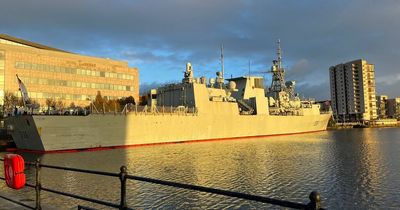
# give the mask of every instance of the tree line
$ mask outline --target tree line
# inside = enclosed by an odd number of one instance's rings
[[[92,103],[96,110],[100,112],[112,112],[116,111],[117,112],[122,111],[125,105],[130,103],[131,104],[135,104],[135,100],[133,96],[124,97],[120,99],[110,99],[102,96],[100,91],[98,91],[94,101]],[[62,100],[53,98],[47,98],[45,102],[46,107],[43,109],[48,111],[52,109],[59,111],[62,115],[64,110],[77,109],[83,109],[90,110],[90,106],[86,106],[84,107],[78,106],[73,102],[68,105]],[[1,111],[2,112],[1,116],[7,115],[8,113],[12,113],[16,107],[22,107],[24,104],[22,98],[18,97],[11,92],[6,91],[4,95],[3,103]],[[36,100],[32,100],[28,107],[37,110],[39,110],[41,106]]]
[[[102,112],[118,112],[122,111],[125,105],[130,104],[136,105],[134,104],[136,104],[135,100],[133,96],[124,97],[120,99],[109,99],[106,97],[102,97],[101,93],[102,92],[98,91],[94,101],[93,100],[93,105],[96,107],[97,111]]]

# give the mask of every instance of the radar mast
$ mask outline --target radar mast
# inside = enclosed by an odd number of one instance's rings
[[[223,46],[221,43],[221,53],[220,58],[221,66],[221,70],[216,72],[217,77],[216,78],[216,82],[217,80],[218,87],[222,89],[224,85],[224,61],[223,50]]]
[[[277,60],[272,60],[273,64],[271,68],[272,78],[272,80],[270,90],[270,91],[275,98],[279,92],[284,91],[285,91],[285,71],[283,67],[282,66],[282,52],[280,43],[280,39],[278,39],[277,44],[278,44],[277,53]]]
[[[224,80],[224,61],[223,48],[223,44],[221,44],[221,58],[220,56],[221,62],[221,73],[222,75],[221,74],[222,80],[223,82]]]
[[[281,68],[282,64],[282,52],[280,43],[280,39],[279,38],[277,42],[278,46],[277,50],[278,62],[278,68]]]

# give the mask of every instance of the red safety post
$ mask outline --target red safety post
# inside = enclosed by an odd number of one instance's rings
[[[24,173],[24,160],[20,155],[14,154],[7,154],[5,155],[4,156],[4,173],[7,186],[14,189],[20,189],[24,187],[26,182],[26,177]]]

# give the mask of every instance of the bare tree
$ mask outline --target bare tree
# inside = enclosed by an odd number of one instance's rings
[[[94,103],[93,103],[97,110],[102,110],[103,108],[104,99],[103,98],[101,95],[101,93],[102,92],[98,91],[96,96],[95,99]]]
[[[46,101],[46,105],[49,107],[55,107],[56,103],[55,99],[53,98],[47,98]]]
[[[124,107],[126,104],[130,104],[134,105],[136,104],[135,100],[133,96],[128,96],[130,97],[125,97],[121,99],[118,99],[118,104],[119,102],[120,107]]]
[[[46,104],[48,108],[47,109],[48,114],[50,114],[50,107],[55,107],[56,103],[55,99],[53,98],[47,98],[46,100]]]
[[[76,108],[76,106],[74,102],[71,102],[69,106],[69,108],[73,108],[72,109]]]
[[[31,107],[33,109],[39,109],[40,108],[40,104],[35,100],[31,100],[30,108]]]
[[[3,103],[4,112],[5,114],[12,113],[12,112],[15,107],[20,105],[20,102],[17,96],[16,97],[13,93],[6,91],[4,95],[4,105]]]
[[[65,107],[65,103],[61,100],[59,98],[56,102],[55,106],[57,111],[60,113],[58,114],[62,114]]]

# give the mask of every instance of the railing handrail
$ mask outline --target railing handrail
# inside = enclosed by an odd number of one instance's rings
[[[122,209],[129,209],[126,205],[126,194],[125,192],[127,179],[162,185],[165,186],[169,186],[183,189],[192,190],[238,198],[253,201],[297,209],[320,209],[320,198],[318,193],[314,191],[310,195],[310,203],[306,204],[287,201],[272,198],[256,195],[247,194],[243,193],[219,189],[189,184],[180,183],[176,182],[144,177],[131,175],[128,175],[125,166],[120,167],[120,173],[116,173],[92,170],[75,168],[43,164],[42,165],[38,159],[36,162],[25,162],[26,165],[35,166],[37,171],[41,168],[46,168],[71,171],[83,173],[101,175],[106,176],[119,177],[121,181],[121,204],[117,204],[77,195],[43,187],[40,185],[40,180],[36,180],[37,185],[27,184],[25,185],[29,187],[61,195],[107,206]],[[0,195],[0,197],[15,203],[13,200]],[[24,204],[25,207],[29,208],[38,209],[36,208],[30,207]],[[0,161],[4,161],[4,159],[0,157]],[[22,205],[20,201],[18,204]],[[0,179],[4,179],[2,176]]]
[[[43,168],[47,168],[54,169],[71,171],[83,173],[93,174],[107,176],[119,177],[119,175],[118,173],[106,172],[93,170],[74,168],[68,167],[58,166],[43,164],[38,164]],[[33,162],[25,162],[25,164],[33,166],[35,166],[35,163]],[[1,162],[1,158],[0,160]]]

